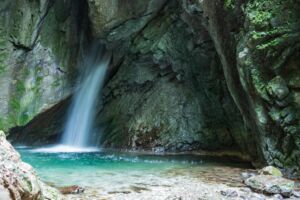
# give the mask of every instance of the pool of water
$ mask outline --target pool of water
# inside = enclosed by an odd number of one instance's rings
[[[155,155],[136,153],[128,153],[104,150],[98,152],[72,153],[58,153],[36,152],[30,148],[23,148],[17,150],[21,153],[22,160],[32,165],[40,176],[42,180],[55,186],[78,185],[88,188],[94,188],[95,191],[110,194],[117,192],[141,192],[138,190],[146,190],[151,187],[157,186],[164,187],[172,187],[179,183],[184,183],[183,179],[188,182],[198,180],[215,183],[220,183],[238,187],[242,185],[240,173],[252,167],[247,163],[241,163],[233,162],[229,159],[223,159],[211,157],[195,155]]]

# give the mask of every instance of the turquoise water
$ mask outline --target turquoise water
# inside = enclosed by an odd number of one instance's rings
[[[93,187],[101,185],[102,189],[110,189],[116,186],[121,188],[131,184],[136,184],[142,182],[145,184],[153,184],[159,182],[163,182],[172,178],[182,176],[192,178],[205,178],[205,176],[218,179],[218,177],[224,180],[224,174],[230,174],[231,169],[235,174],[242,170],[249,168],[249,165],[244,163],[234,163],[229,160],[193,155],[152,155],[133,153],[126,153],[110,151],[106,151],[87,153],[46,153],[32,152],[30,148],[26,149],[18,149],[22,157],[23,161],[27,162],[33,166],[42,180],[57,186],[70,185],[76,184],[86,187]],[[228,176],[232,179],[232,175]]]

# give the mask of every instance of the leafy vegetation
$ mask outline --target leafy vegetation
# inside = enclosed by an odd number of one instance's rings
[[[231,9],[232,11],[235,7],[236,0],[225,0],[224,5],[224,7],[227,9]]]

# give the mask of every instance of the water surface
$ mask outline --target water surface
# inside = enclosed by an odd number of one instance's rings
[[[55,186],[78,185],[88,188],[92,188],[93,195],[100,196],[120,193],[141,192],[141,190],[153,190],[154,187],[162,187],[166,188],[183,187],[179,184],[194,182],[221,183],[230,186],[240,187],[242,184],[240,173],[250,168],[249,163],[241,163],[233,162],[229,159],[223,159],[211,157],[195,155],[154,155],[135,153],[127,153],[105,150],[98,152],[70,153],[58,153],[36,152],[29,148],[18,149],[22,157],[23,161],[30,163],[36,170],[42,180]]]

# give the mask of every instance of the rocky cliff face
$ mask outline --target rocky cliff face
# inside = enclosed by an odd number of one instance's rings
[[[204,14],[207,18],[206,24],[214,43],[222,63],[223,68],[229,89],[237,105],[243,116],[244,122],[247,128],[248,142],[248,151],[252,156],[260,161],[275,165],[285,169],[292,174],[299,174],[299,135],[300,129],[299,107],[300,103],[299,98],[299,55],[300,51],[299,46],[300,23],[299,19],[300,1],[283,1],[279,0],[262,2],[253,0],[255,1],[248,1],[203,1]],[[228,21],[232,23],[225,23]]]
[[[55,200],[60,200],[64,199],[60,192],[55,189],[50,187],[44,183],[40,181],[32,167],[28,164],[21,161],[20,156],[6,140],[4,132],[0,130],[0,199],[3,200],[40,200],[48,199]]]
[[[233,134],[239,135],[242,131],[242,127],[239,114],[226,88],[226,84],[222,74],[222,70],[211,40],[208,34],[201,25],[193,27],[188,24],[189,18],[176,0],[165,4],[159,4],[155,1],[148,1],[157,6],[157,10],[148,5],[156,15],[150,19],[152,14],[147,17],[148,21],[136,32],[125,38],[119,37],[114,34],[115,40],[111,41],[111,46],[118,45],[122,46],[121,52],[116,52],[117,55],[123,55],[118,62],[118,68],[106,85],[103,97],[103,108],[99,112],[100,127],[104,127],[102,140],[107,146],[146,148],[165,148],[169,150],[183,150],[204,149],[215,150],[234,146]],[[130,20],[118,26],[118,30],[135,30],[136,23],[129,24]],[[144,21],[144,15],[138,19]]]
[[[0,128],[7,130],[12,127],[25,125],[39,113],[49,108],[68,96],[72,91],[72,83],[78,70],[77,65],[77,59],[85,38],[85,32],[87,24],[85,16],[82,12],[86,4],[84,1],[26,1],[21,0],[7,1],[9,0],[0,2],[1,27],[0,32],[0,41],[1,45],[0,54],[0,85],[1,89],[0,94]]]
[[[241,117],[228,92],[219,60],[208,33],[202,25],[196,21],[190,22],[191,17],[182,6],[189,6],[179,1],[170,1],[153,0],[149,1],[136,1],[133,5],[131,1],[110,1],[105,3],[98,1],[88,1],[92,37],[102,40],[113,53],[113,61],[103,95],[102,103],[98,109],[97,126],[95,130],[96,135],[102,130],[100,143],[110,147],[127,148],[169,150],[213,150],[237,148],[234,137],[238,137],[244,132]],[[15,141],[26,141],[32,144],[44,143],[55,138],[50,132],[59,133],[62,125],[56,122],[65,120],[56,113],[63,113],[54,108],[55,112],[50,110],[40,115],[25,127],[13,129]],[[44,118],[53,119],[54,123],[48,123],[44,128]],[[59,127],[50,128],[54,124]],[[43,133],[41,138],[37,132]]]
[[[33,143],[43,143],[54,140],[63,127],[63,114],[67,108],[68,100],[60,101],[71,93],[77,70],[74,59],[89,40],[84,40],[86,34],[89,39],[100,39],[113,53],[113,58],[103,95],[99,99],[95,135],[102,133],[99,143],[109,146],[127,148],[169,150],[213,150],[234,148],[250,155],[255,164],[271,164],[286,169],[289,174],[299,175],[299,126],[300,122],[299,117],[299,29],[299,1],[295,0],[284,1],[280,0],[265,1],[247,0],[199,0],[116,0],[108,1],[86,0],[71,4],[71,1],[50,1],[46,4],[26,1],[33,15],[24,15],[21,20],[32,23],[33,28],[27,25],[24,33],[19,30],[26,25],[19,22],[14,26],[6,26],[1,27],[19,27],[13,34],[6,29],[1,31],[1,44],[9,46],[10,51],[1,49],[1,65],[4,70],[0,83],[3,83],[1,110],[5,122],[11,127],[25,124],[30,121],[29,125],[17,129],[17,138]],[[8,0],[2,7],[3,23],[21,18],[18,14],[14,14]],[[44,89],[41,96],[37,96],[33,85],[40,85]],[[45,112],[41,113],[46,107],[61,102]],[[39,71],[37,59],[43,61]],[[27,86],[18,87],[20,80]],[[30,16],[39,21],[28,20]],[[45,69],[49,77],[45,79]],[[17,96],[16,105],[12,102]],[[46,124],[44,119],[51,119]],[[89,6],[87,10],[82,5]],[[282,16],[282,11],[288,14]],[[81,24],[88,24],[87,28]]]

